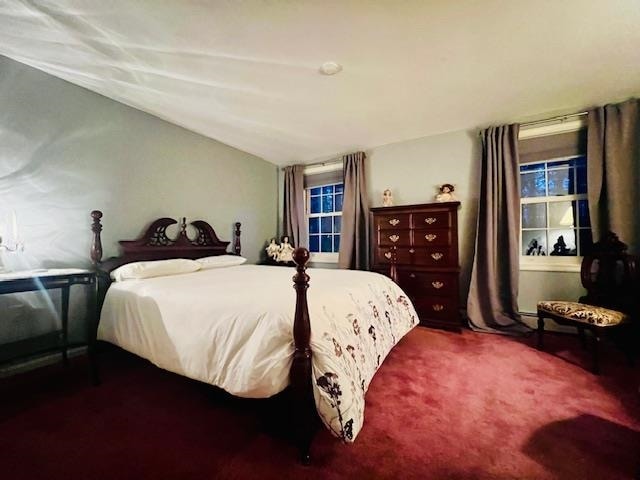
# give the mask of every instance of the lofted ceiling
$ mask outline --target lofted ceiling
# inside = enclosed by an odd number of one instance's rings
[[[56,0],[26,1],[8,0],[0,3],[0,54],[278,164],[310,161],[350,151],[446,132],[526,119],[550,112],[571,111],[640,94],[640,0],[523,0],[303,1],[249,0],[241,1],[117,0],[91,1]],[[320,75],[317,69],[327,60],[342,64],[344,71],[334,76]]]

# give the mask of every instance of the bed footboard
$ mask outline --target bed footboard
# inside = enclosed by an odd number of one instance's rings
[[[307,290],[309,286],[309,277],[306,273],[306,265],[309,259],[309,251],[304,248],[299,248],[294,251],[293,257],[297,271],[293,278],[294,286],[296,293],[296,302],[293,331],[295,349],[293,361],[290,372],[290,382],[293,399],[294,428],[300,450],[302,464],[310,464],[310,448],[318,423],[318,417],[313,394],[312,373],[310,340],[311,330],[307,301]]]

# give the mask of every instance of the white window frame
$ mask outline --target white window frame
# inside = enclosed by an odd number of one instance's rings
[[[310,211],[311,188],[321,188],[325,186],[332,185],[345,184],[341,181],[317,186],[313,187],[305,188],[305,227],[308,236],[309,234],[309,219],[313,217],[316,218],[342,216],[342,211],[338,212],[322,213],[311,214]],[[339,252],[310,252],[310,261],[316,263],[338,263]],[[312,167],[305,169],[305,174],[319,173],[329,171],[342,169],[342,163],[338,164],[323,165],[319,167]],[[340,231],[340,240],[342,240],[341,235]]]
[[[547,255],[543,256],[528,256],[522,254],[522,232],[528,230],[543,230],[540,228],[524,229],[522,219],[522,206],[526,204],[537,203],[545,203],[546,207],[547,226],[548,225],[549,211],[549,204],[557,202],[571,202],[581,200],[588,200],[587,192],[581,194],[559,195],[535,197],[520,197],[519,213],[520,217],[519,245],[520,253],[520,271],[545,271],[568,272],[580,272],[583,256],[549,256],[550,245],[547,245]],[[525,165],[541,164],[566,160],[570,160],[585,155],[570,155],[572,156],[554,158],[520,164]],[[548,186],[547,169],[545,167],[545,182]],[[576,238],[576,248],[579,248],[579,235]],[[574,226],[575,230],[587,228],[578,226]],[[551,229],[545,226],[544,230],[548,232]],[[576,172],[575,166],[573,169],[575,176]]]

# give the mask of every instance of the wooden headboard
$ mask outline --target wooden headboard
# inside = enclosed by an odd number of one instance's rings
[[[227,248],[231,242],[221,241],[212,227],[206,222],[202,220],[193,221],[189,225],[193,226],[198,234],[192,239],[188,237],[186,218],[182,218],[180,224],[180,230],[177,237],[173,239],[167,236],[166,230],[169,226],[178,224],[177,220],[170,218],[161,218],[153,221],[142,236],[135,240],[125,240],[119,241],[122,252],[121,256],[102,261],[103,250],[102,252],[101,234],[102,228],[101,219],[103,215],[101,211],[96,210],[91,212],[93,238],[91,248],[91,260],[96,268],[105,272],[109,272],[122,265],[136,261],[182,258],[194,259],[211,256],[227,254]],[[241,223],[235,223],[233,247],[233,254],[240,255],[241,251],[240,234]]]

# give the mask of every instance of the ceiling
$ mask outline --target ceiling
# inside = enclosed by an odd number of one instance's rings
[[[351,151],[434,134],[532,118],[553,112],[567,112],[640,94],[640,0],[526,0],[303,1],[229,0],[208,1],[146,0],[74,1],[70,0],[30,1],[8,0],[0,4],[0,54],[278,164],[307,162]],[[336,76],[322,76],[317,71],[324,61],[340,62],[345,69]]]

